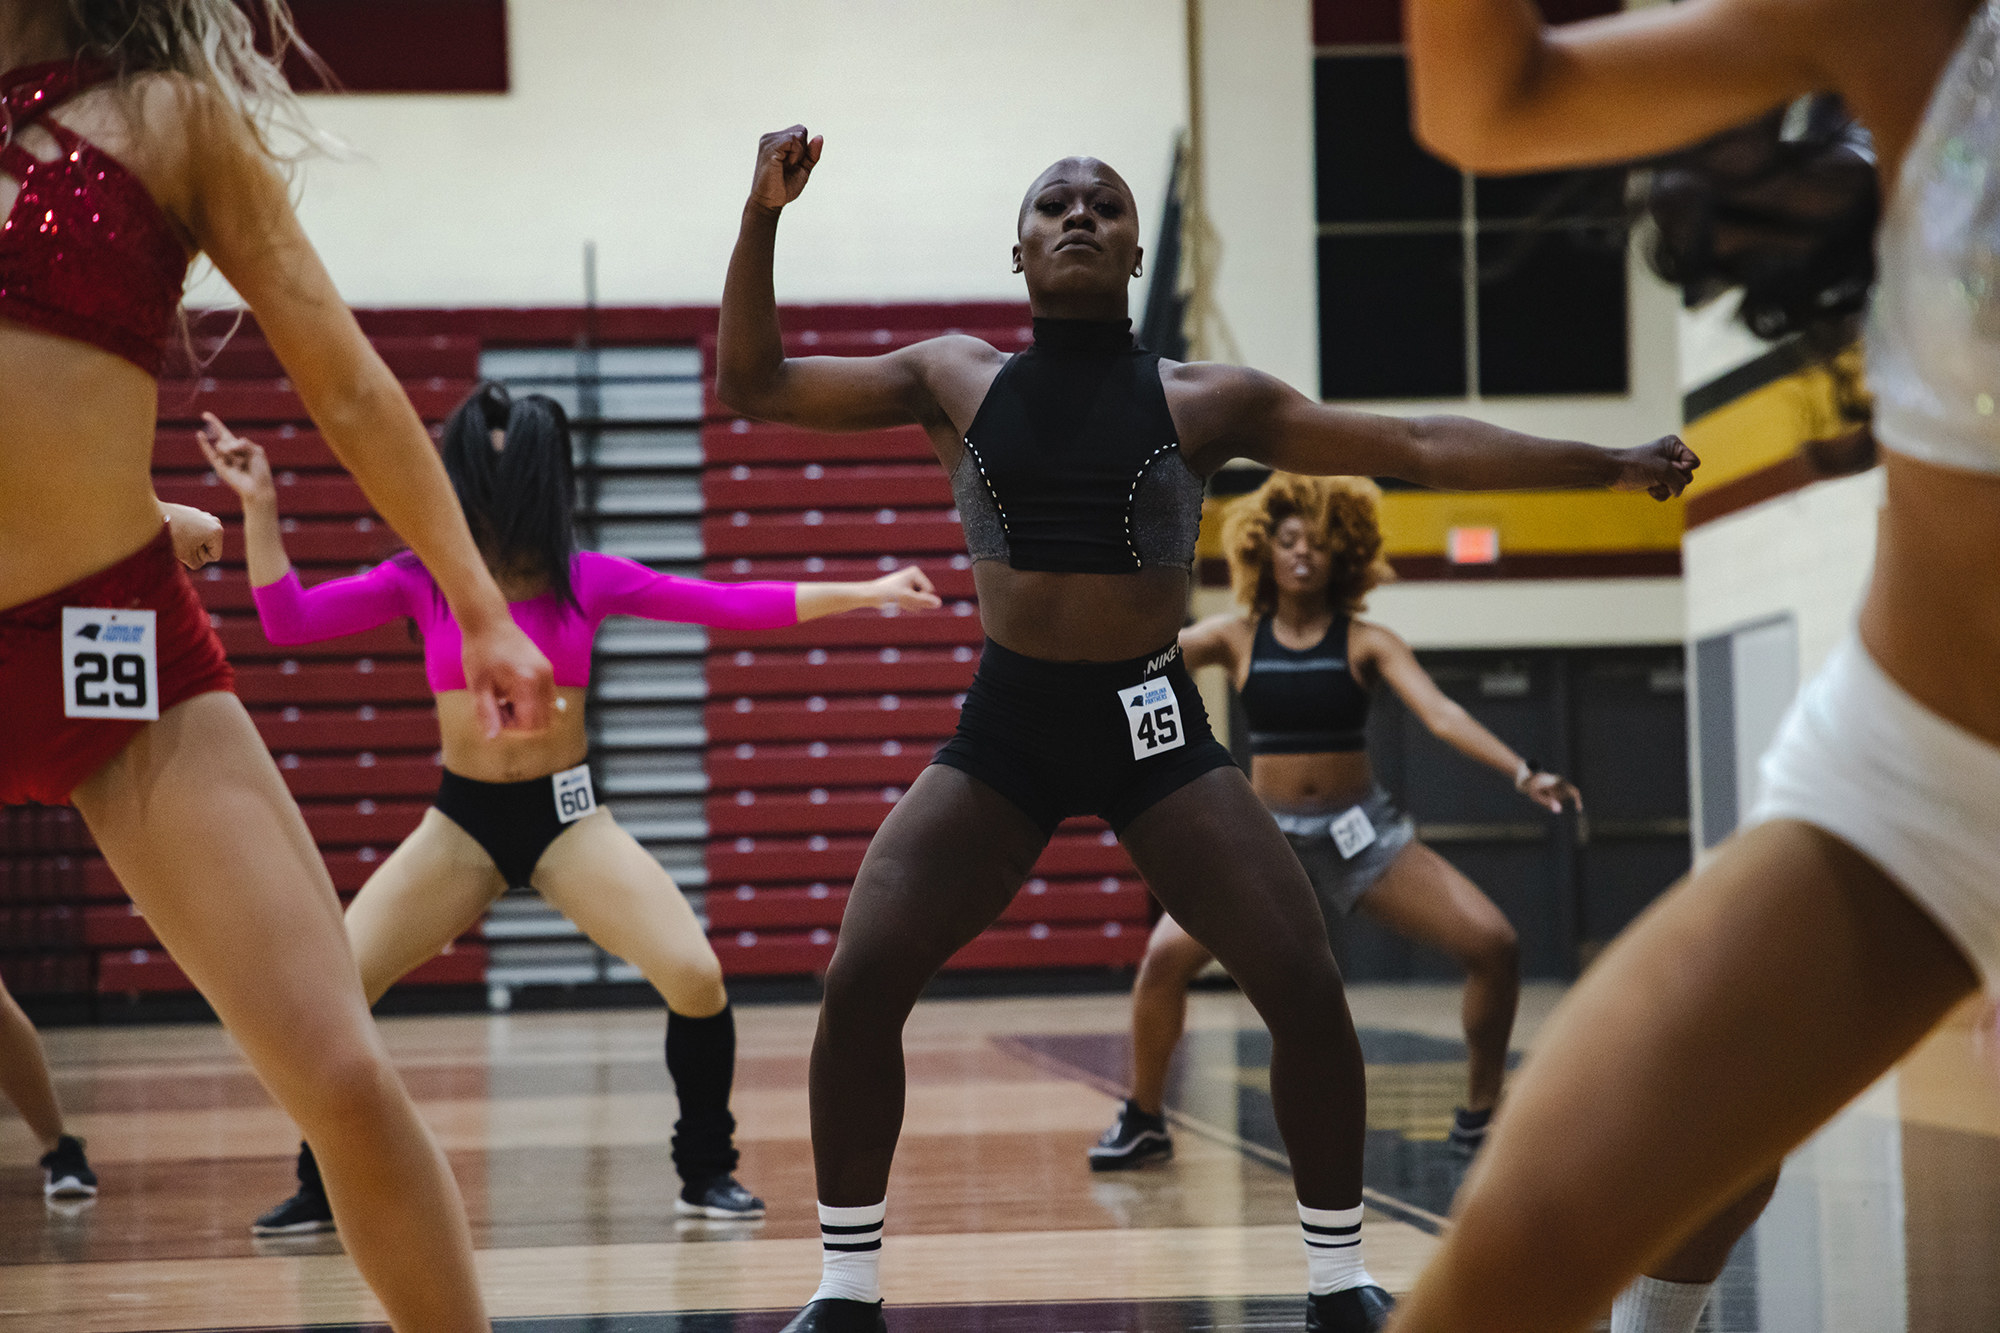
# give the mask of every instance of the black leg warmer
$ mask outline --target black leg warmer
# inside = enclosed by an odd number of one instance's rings
[[[735,1058],[735,1032],[732,1007],[725,1006],[718,1014],[704,1018],[690,1018],[669,1010],[664,1058],[679,1101],[680,1115],[672,1140],[672,1160],[684,1184],[697,1187],[718,1176],[734,1173],[739,1157],[733,1143],[735,1120],[729,1109]]]

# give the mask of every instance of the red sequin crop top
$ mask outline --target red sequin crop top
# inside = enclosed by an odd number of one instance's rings
[[[0,171],[20,183],[18,196],[0,229],[0,318],[91,344],[125,358],[156,377],[181,299],[189,256],[171,223],[139,179],[120,163],[47,115],[54,106],[110,77],[108,70],[81,59],[24,66],[0,76]],[[59,156],[44,162],[17,142],[21,129],[37,122],[57,141]]]

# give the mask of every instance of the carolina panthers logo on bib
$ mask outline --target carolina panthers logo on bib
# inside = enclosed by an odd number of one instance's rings
[[[582,818],[597,808],[588,763],[552,775],[552,785],[559,822],[566,825]]]
[[[1142,760],[1184,745],[1186,737],[1178,709],[1178,701],[1169,678],[1158,677],[1119,691],[1120,703],[1126,713],[1135,760]]]
[[[152,610],[63,607],[61,652],[65,716],[73,718],[152,721],[159,718],[157,613]]]

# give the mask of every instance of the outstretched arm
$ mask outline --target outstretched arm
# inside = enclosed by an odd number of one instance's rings
[[[795,126],[761,137],[753,185],[727,272],[718,325],[717,394],[729,407],[750,417],[832,431],[872,429],[933,421],[940,413],[926,383],[927,363],[940,339],[873,357],[785,357],[773,283],[775,244],[781,210],[800,195],[820,157],[824,141]]]
[[[1647,491],[1659,500],[1680,494],[1700,460],[1674,435],[1635,448],[1607,449],[1583,443],[1545,439],[1459,416],[1391,417],[1315,402],[1272,376],[1244,368],[1205,363],[1178,367],[1175,384],[1189,391],[1175,415],[1183,420],[1184,437],[1196,440],[1196,468],[1205,474],[1236,456],[1301,474],[1387,476],[1438,489],[1477,491],[1588,488]]]
[[[397,568],[387,563],[360,575],[327,581],[305,590],[284,549],[272,475],[262,447],[233,433],[210,412],[196,439],[219,479],[239,496],[243,506],[246,553],[253,598],[265,636],[275,646],[314,642],[369,630],[408,613],[404,579]]]
[[[903,610],[934,609],[940,604],[928,579],[914,566],[863,583],[715,582],[655,572],[630,559],[586,552],[579,566],[578,596],[589,614],[598,617],[615,614],[732,629],[763,629],[781,627],[861,607],[893,605]]]
[[[1566,802],[1581,810],[1581,796],[1574,786],[1557,775],[1540,771],[1516,753],[1437,686],[1401,638],[1378,624],[1359,627],[1363,649],[1377,676],[1389,685],[1432,734],[1473,760],[1504,774],[1522,795],[1557,814]]]
[[[1816,59],[1821,35],[1843,21],[1826,0],[1695,0],[1549,28],[1532,0],[1404,0],[1414,130],[1426,147],[1463,168],[1496,174],[1647,157],[1699,140],[1835,81]]]
[[[185,220],[192,235],[247,303],[332,451],[360,483],[371,504],[410,545],[443,592],[463,632],[465,670],[490,736],[506,725],[532,731],[548,724],[554,693],[550,664],[514,622],[470,535],[440,460],[410,402],[345,305],[292,212],[286,186],[242,119],[222,98],[177,85],[161,94],[182,99],[174,113],[186,127],[194,188]]]

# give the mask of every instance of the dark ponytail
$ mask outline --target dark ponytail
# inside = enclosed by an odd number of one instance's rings
[[[1882,206],[1873,142],[1836,95],[1823,94],[1804,99],[1654,162],[1645,201],[1653,232],[1649,258],[1657,274],[1680,287],[1689,308],[1734,287],[1743,289],[1740,318],[1756,335],[1773,340],[1800,333],[1822,354],[1853,342],[1874,276],[1874,235]]]
[[[544,575],[561,604],[578,606],[570,573],[576,555],[574,470],[567,416],[558,402],[539,393],[515,400],[501,384],[483,381],[447,421],[442,440],[443,461],[472,532],[490,566],[497,572]],[[504,432],[504,447],[496,453],[490,435],[495,429]]]

